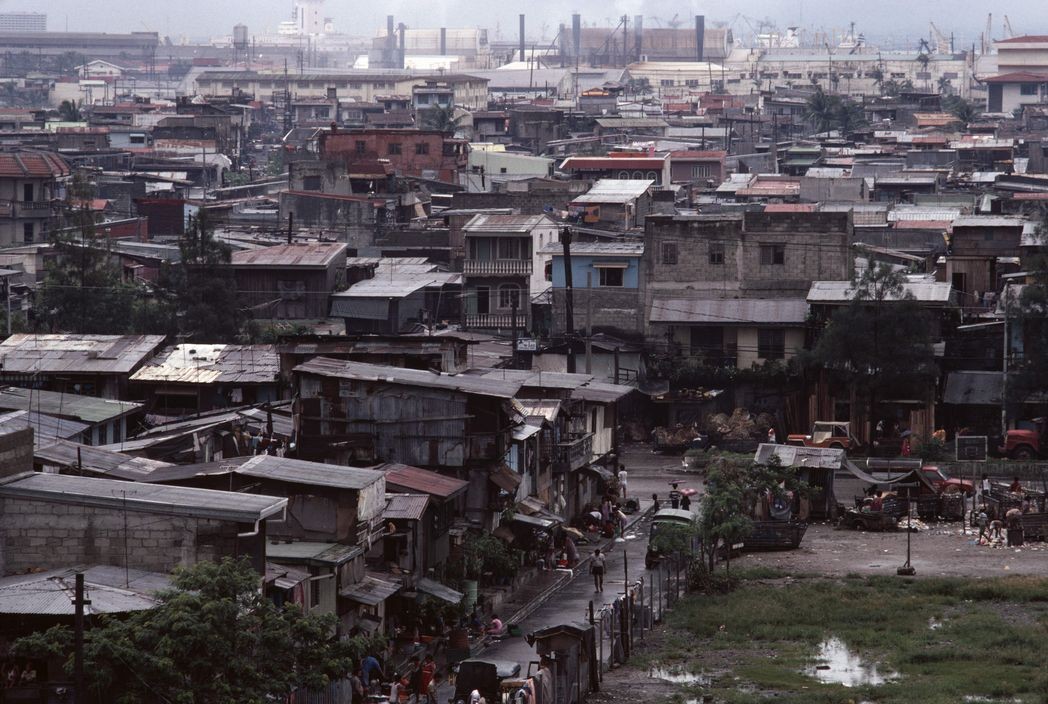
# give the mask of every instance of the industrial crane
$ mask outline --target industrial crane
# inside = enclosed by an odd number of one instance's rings
[[[937,28],[934,22],[930,22],[930,34],[933,39],[935,48],[935,53],[942,54],[948,54],[953,53],[952,41]]]
[[[1014,38],[1016,35],[1010,23],[1010,21],[1007,15],[1003,15],[1003,25],[1006,39]]]

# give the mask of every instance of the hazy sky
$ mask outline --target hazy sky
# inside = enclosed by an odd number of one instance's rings
[[[523,9],[528,14],[529,36],[538,37],[544,24],[551,38],[560,22],[569,21],[572,10],[581,12],[586,23],[605,24],[605,20],[624,14],[669,18],[678,12],[684,18],[704,11],[709,21],[733,21],[744,32],[746,25],[738,15],[770,19],[783,27],[790,24],[827,29],[846,27],[849,21],[856,21],[858,30],[872,37],[914,38],[927,35],[929,19],[947,34],[954,31],[959,39],[976,37],[985,25],[987,8],[994,11],[993,36],[1003,36],[1002,19],[1007,14],[1016,33],[1048,33],[1048,3],[1038,0],[999,0],[992,2],[969,0],[879,0],[875,2],[850,3],[839,0],[737,0],[731,3],[696,2],[689,0],[574,0],[568,4],[558,0],[530,0],[526,3],[484,2],[477,0],[388,0],[384,3],[371,3],[358,0],[326,0],[325,14],[333,18],[341,31],[358,35],[373,35],[384,23],[384,15],[392,13],[409,26],[484,26],[495,32],[497,24],[506,38],[516,35],[516,13]],[[0,10],[27,10],[48,12],[50,30],[123,31],[150,29],[176,38],[182,34],[198,37],[230,33],[233,23],[244,22],[252,35],[274,30],[280,20],[289,19],[292,0],[0,0]]]

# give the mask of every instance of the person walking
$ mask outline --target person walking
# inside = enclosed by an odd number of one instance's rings
[[[593,577],[596,592],[602,592],[604,577],[606,566],[606,557],[598,547],[594,553],[591,563],[591,573]]]
[[[623,505],[625,505],[627,496],[627,488],[628,474],[624,464],[618,464],[618,473],[617,477],[620,491],[620,500]]]

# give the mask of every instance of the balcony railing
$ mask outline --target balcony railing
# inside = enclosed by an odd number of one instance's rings
[[[464,263],[464,274],[476,276],[531,276],[533,268],[532,260],[503,259],[497,260],[474,260],[466,259]]]
[[[511,329],[513,326],[512,313],[509,312],[505,313],[471,314],[465,315],[465,322],[467,327],[473,328],[496,329]],[[518,330],[526,330],[529,326],[528,318],[524,310],[518,310],[516,318],[516,326]]]
[[[568,472],[576,470],[589,463],[592,458],[593,438],[593,433],[587,433],[579,437],[557,444],[554,451],[554,467],[557,472]]]

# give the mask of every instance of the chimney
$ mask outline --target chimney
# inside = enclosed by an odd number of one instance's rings
[[[635,60],[640,61],[643,54],[643,15],[635,15],[633,20],[634,24],[635,50]]]
[[[560,62],[561,68],[564,68],[566,64],[565,60],[567,55],[569,43],[568,43],[565,24],[561,23],[559,27],[558,37]]]
[[[704,43],[705,19],[703,15],[695,15],[696,53],[697,61],[702,62],[704,59]]]
[[[386,67],[392,67],[395,62],[395,51],[396,47],[395,40],[395,27],[393,15],[387,15],[387,27],[386,52]]]
[[[440,27],[440,56],[447,56],[447,29],[444,27]]]
[[[406,52],[405,48],[406,44],[406,26],[403,22],[398,25],[399,39],[399,49],[397,53],[398,62],[397,63],[397,67],[401,69],[405,68],[405,64]]]
[[[519,18],[519,60],[523,62],[525,59],[526,50],[525,45],[525,15],[520,13]]]
[[[572,57],[581,57],[581,15],[577,13],[572,15]]]

